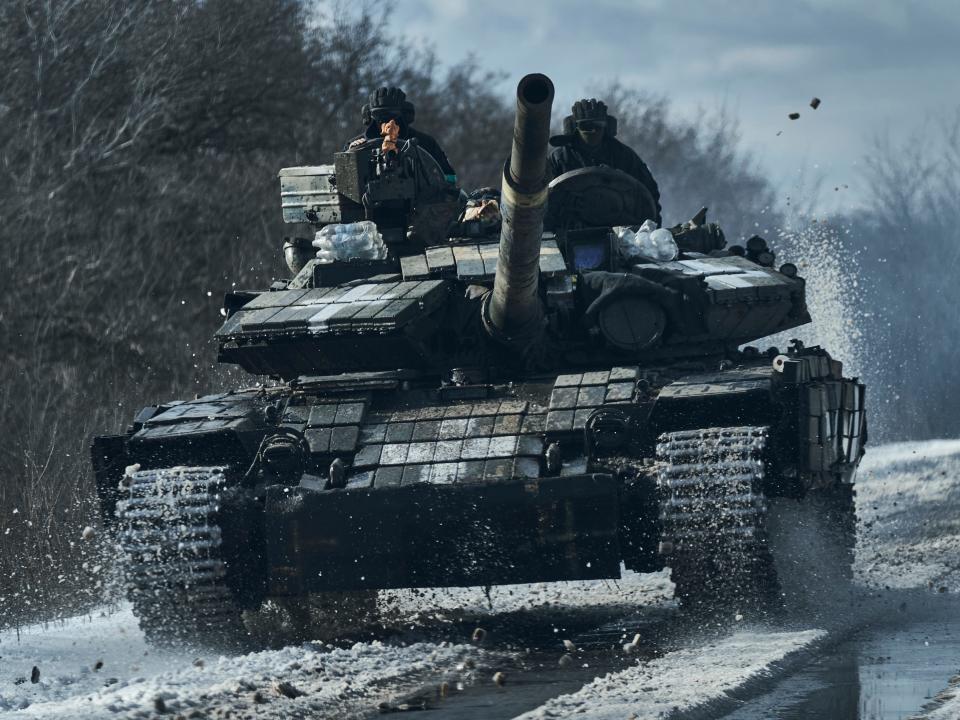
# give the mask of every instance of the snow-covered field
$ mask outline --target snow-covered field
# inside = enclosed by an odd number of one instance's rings
[[[315,643],[235,656],[157,650],[147,646],[128,607],[77,618],[0,633],[0,714],[4,718],[55,718],[184,717],[333,718],[375,715],[380,705],[419,690],[433,695],[465,685],[489,685],[493,692],[510,693],[511,683],[495,688],[491,675],[500,663],[510,662],[503,652],[458,642],[392,639],[337,647]],[[573,691],[558,695],[526,713],[523,718],[569,717],[608,718],[712,717],[708,709],[724,707],[723,701],[804,661],[813,650],[829,642],[839,627],[742,628],[736,624],[706,636],[678,629],[672,647],[627,663]],[[960,589],[960,440],[872,447],[858,475],[858,512],[861,522],[856,573],[865,595],[889,588],[896,592],[912,589],[941,598]],[[489,598],[479,590],[382,593],[381,601],[398,625],[429,622],[441,628],[455,616],[492,616],[525,611],[535,615],[547,609],[670,607],[671,586],[664,573],[647,576],[630,574],[620,581],[492,588]],[[925,716],[939,719],[960,717],[960,691],[946,689]]]
[[[430,682],[462,683],[471,681],[472,669],[484,653],[470,646],[417,643],[401,647],[372,642],[341,649],[312,643],[233,657],[156,650],[147,646],[128,607],[113,614],[77,618],[43,627],[35,626],[22,630],[19,644],[14,634],[4,634],[0,646],[2,661],[0,709],[16,711],[4,717],[57,718],[151,717],[159,711],[188,716],[195,709],[204,708],[203,717],[216,717],[215,709],[265,718],[310,717],[338,717],[376,708],[377,703]],[[30,682],[33,665],[41,670],[38,682]]]
[[[920,443],[898,443],[869,450],[858,472],[857,505],[859,524],[857,571],[862,582],[877,587],[903,588],[926,587],[938,591],[960,592],[960,440],[944,440]]]

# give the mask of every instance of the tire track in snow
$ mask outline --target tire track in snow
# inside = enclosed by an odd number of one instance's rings
[[[519,716],[523,720],[542,720],[575,716],[600,720],[649,719],[669,718],[673,720],[715,717],[736,705],[735,693],[751,690],[752,686],[769,682],[774,678],[805,662],[810,653],[829,636],[825,630],[786,631],[780,632],[743,630],[721,639],[677,650],[619,672],[596,678],[575,693],[556,697],[535,710]]]

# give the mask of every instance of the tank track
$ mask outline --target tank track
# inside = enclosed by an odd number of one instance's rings
[[[233,647],[245,635],[241,613],[226,582],[227,568],[222,555],[220,517],[220,493],[226,482],[224,467],[177,467],[134,472],[126,477],[126,497],[118,503],[119,537],[127,595],[147,639],[154,644],[196,644]]]
[[[671,570],[676,596],[684,608],[695,610],[764,611],[778,604],[779,586],[768,539],[766,520],[768,505],[762,491],[764,475],[763,455],[767,445],[768,427],[744,426],[679,431],[660,435],[657,446],[657,482],[660,501],[663,544],[661,549]]]

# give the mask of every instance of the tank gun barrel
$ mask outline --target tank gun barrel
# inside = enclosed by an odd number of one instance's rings
[[[502,226],[494,288],[484,308],[484,318],[488,331],[495,337],[510,344],[523,348],[535,340],[541,328],[542,310],[538,292],[540,244],[547,197],[548,178],[546,171],[551,112],[554,90],[552,81],[544,74],[529,74],[520,81],[517,88],[517,106],[511,155],[504,168],[501,196]]]

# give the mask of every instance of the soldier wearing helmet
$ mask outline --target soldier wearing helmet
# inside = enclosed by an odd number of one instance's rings
[[[364,133],[351,140],[347,147],[354,147],[367,141],[380,140],[382,135],[382,125],[392,120],[399,124],[399,140],[416,139],[420,147],[429,153],[437,162],[449,182],[456,184],[456,174],[446,155],[437,141],[430,135],[419,131],[411,127],[415,117],[415,108],[400,88],[390,87],[380,87],[369,95],[368,103],[363,105],[361,113],[362,121],[366,127]]]
[[[658,210],[654,221],[661,224],[660,196],[657,184],[647,166],[631,148],[616,139],[616,118],[608,116],[606,104],[595,99],[581,99],[573,104],[572,114],[564,119],[562,134],[551,138],[550,143],[554,146],[549,157],[550,164],[554,177],[575,169],[603,165],[625,172],[635,178],[649,190]]]

